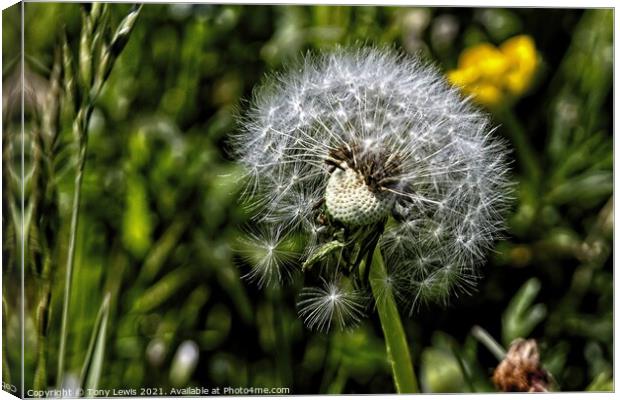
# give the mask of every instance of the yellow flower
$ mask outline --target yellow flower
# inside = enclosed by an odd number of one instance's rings
[[[498,49],[491,45],[486,43],[464,50],[459,59],[459,69],[465,69],[477,71],[479,79],[489,82],[496,83],[500,83],[503,75],[506,72],[508,65],[504,56]]]
[[[479,74],[476,68],[467,68],[463,69],[458,69],[452,70],[448,72],[448,80],[453,84],[460,87],[464,88],[475,82],[478,78]]]
[[[511,68],[505,78],[505,84],[508,89],[514,95],[520,95],[528,88],[533,78],[537,65],[537,57],[535,45],[531,37],[525,35],[521,35],[512,38],[504,42],[501,46],[501,50],[505,57],[509,61]]]
[[[521,95],[527,90],[533,79],[537,66],[537,57],[536,48],[532,38],[526,35],[519,35],[507,40],[498,48],[488,43],[480,44],[464,50],[461,54],[458,61],[458,68],[448,72],[447,77],[451,83],[462,88],[463,92],[472,96],[478,102],[489,107],[493,107],[505,101],[509,98]]]
[[[497,86],[491,84],[485,83],[480,83],[473,87],[472,92],[480,103],[485,104],[492,105],[500,103],[502,100],[502,93]]]

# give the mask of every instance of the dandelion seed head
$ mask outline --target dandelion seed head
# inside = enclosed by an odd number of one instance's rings
[[[247,178],[246,194],[254,203],[255,222],[279,227],[283,234],[301,234],[307,236],[306,258],[325,243],[340,238],[348,240],[378,224],[386,224],[377,242],[394,278],[388,286],[398,287],[398,296],[412,310],[421,304],[434,302],[445,303],[450,295],[470,290],[476,279],[476,267],[482,263],[488,250],[503,228],[503,214],[508,204],[509,184],[505,145],[495,137],[489,119],[447,83],[438,69],[413,57],[385,48],[338,48],[322,55],[307,55],[297,66],[268,78],[255,92],[240,130],[232,139],[235,156],[245,167]],[[322,286],[318,289],[303,289],[300,314],[309,326],[324,328],[347,309],[356,317],[358,308],[340,306],[349,295]],[[329,280],[355,267],[355,251],[350,249],[327,258],[344,257],[341,268]],[[264,276],[263,281],[278,281],[275,269],[283,263],[270,262],[256,269],[256,276]]]

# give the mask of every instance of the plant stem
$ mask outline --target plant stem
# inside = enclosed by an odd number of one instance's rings
[[[75,99],[74,94],[76,89],[74,82],[82,83],[79,88],[81,103],[73,124],[73,133],[78,142],[78,159],[74,184],[74,191],[71,216],[69,245],[66,262],[64,291],[57,374],[57,387],[61,388],[63,379],[68,328],[69,301],[70,303],[73,268],[75,254],[82,182],[86,158],[88,137],[87,131],[94,104],[112,70],[113,65],[128,41],[129,37],[142,6],[135,4],[128,15],[122,20],[110,42],[106,44],[99,41],[94,44],[93,39],[107,28],[97,23],[106,11],[105,6],[94,5],[90,14],[85,16],[80,39],[78,70],[77,76],[73,76],[72,58],[66,38],[63,45],[64,73],[70,78],[65,80],[66,93],[71,100]],[[92,52],[100,55],[96,61],[92,57]],[[96,71],[93,77],[93,69],[95,65]]]
[[[285,330],[285,321],[283,317],[282,297],[280,289],[275,288],[271,299],[273,307],[274,319],[274,331],[276,339],[276,344],[275,348],[276,354],[276,363],[280,379],[280,386],[290,386],[292,379],[292,372],[290,368],[291,363],[290,358],[290,349],[288,341],[288,337]]]
[[[416,377],[414,373],[413,367],[408,345],[403,327],[391,289],[385,286],[385,282],[387,278],[387,274],[380,248],[377,246],[374,250],[370,267],[369,279],[373,295],[376,301],[376,308],[379,315],[382,328],[385,340],[388,360],[391,366],[394,382],[398,393],[418,393],[419,391]]]
[[[79,212],[80,205],[82,181],[85,164],[87,147],[87,134],[86,130],[90,114],[91,107],[87,106],[79,111],[74,128],[76,135],[79,139],[79,150],[77,167],[74,185],[74,191],[70,227],[70,237],[65,272],[65,279],[62,314],[59,350],[57,376],[57,387],[61,387],[63,378],[66,348],[68,317],[69,307],[71,292],[73,268],[75,254]]]
[[[52,262],[50,256],[45,257],[42,277],[43,283],[40,294],[40,299],[36,315],[38,338],[38,355],[33,386],[35,390],[45,390],[47,387],[47,331],[49,315],[49,303],[51,295],[51,284],[49,280],[50,267]]]
[[[320,381],[318,393],[323,394],[327,393],[328,384],[329,378],[333,375],[332,373],[333,369],[332,364],[335,364],[332,359],[337,358],[333,356],[335,350],[333,343],[335,334],[333,332],[325,336],[326,341],[325,350],[324,356],[322,362],[322,369],[323,373]]]
[[[524,174],[530,178],[535,183],[539,182],[542,169],[541,170],[540,163],[523,127],[519,121],[515,116],[513,111],[507,107],[497,112],[501,122],[508,132],[514,146],[515,146],[518,159],[523,169]]]
[[[471,332],[473,336],[485,346],[500,362],[505,358],[506,352],[504,348],[484,329],[477,325],[473,327]]]

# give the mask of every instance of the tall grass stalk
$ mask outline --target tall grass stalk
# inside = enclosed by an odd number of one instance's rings
[[[56,49],[54,56],[54,61],[50,76],[50,86],[41,110],[39,131],[34,135],[37,145],[34,152],[38,171],[31,201],[36,202],[37,224],[28,228],[39,232],[39,245],[43,254],[40,284],[38,291],[38,303],[36,311],[36,321],[38,337],[38,346],[34,385],[34,390],[45,390],[47,383],[47,361],[48,353],[47,349],[49,320],[51,311],[52,275],[54,262],[53,255],[53,247],[58,239],[50,232],[58,220],[57,194],[57,187],[55,181],[55,167],[58,154],[58,145],[60,129],[60,106],[62,63],[61,49]]]
[[[63,377],[65,352],[67,336],[68,314],[71,292],[73,269],[78,223],[81,194],[81,190],[87,147],[87,135],[84,129],[88,124],[88,118],[82,117],[78,113],[78,119],[75,124],[77,133],[82,138],[79,149],[79,155],[74,185],[74,193],[72,202],[69,244],[66,263],[62,314],[57,376],[57,384],[61,386]],[[83,123],[78,121],[86,119]]]
[[[65,366],[66,345],[68,333],[69,311],[79,215],[82,183],[87,155],[88,135],[87,131],[94,105],[112,69],[114,63],[125,46],[142,6],[136,4],[121,22],[109,43],[103,39],[107,26],[108,21],[107,17],[108,9],[106,4],[94,3],[88,12],[84,12],[82,30],[79,49],[79,65],[77,76],[65,75],[66,87],[71,87],[68,81],[77,82],[81,100],[78,109],[73,125],[73,133],[78,143],[78,149],[76,171],[74,182],[74,190],[71,210],[70,233],[66,262],[59,350],[58,356],[57,387],[62,385]],[[74,70],[70,57],[65,57],[65,72]]]

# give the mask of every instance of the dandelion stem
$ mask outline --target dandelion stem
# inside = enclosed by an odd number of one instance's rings
[[[505,349],[483,328],[477,325],[472,328],[471,332],[474,337],[479,341],[496,357],[498,361],[502,361],[505,357],[506,353]]]
[[[392,292],[383,285],[387,276],[386,270],[380,249],[377,245],[374,250],[370,267],[369,278],[373,295],[376,299],[381,299],[376,302],[376,307],[380,320],[385,339],[388,360],[391,366],[394,382],[398,393],[418,393],[419,391],[416,377],[414,373],[412,362],[406,337],[400,317]]]

